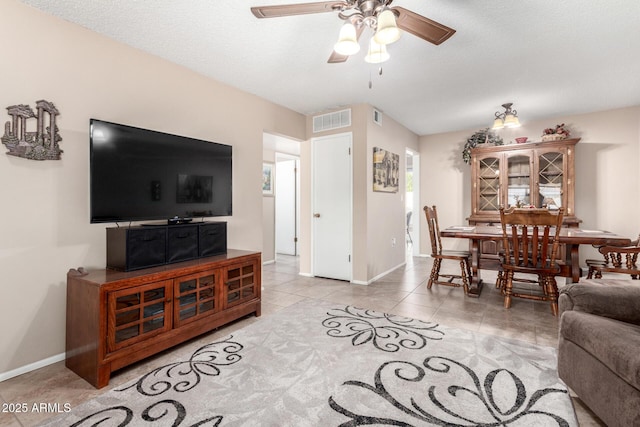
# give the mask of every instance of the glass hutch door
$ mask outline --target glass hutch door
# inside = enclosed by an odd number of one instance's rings
[[[537,207],[546,207],[551,210],[556,210],[563,206],[564,182],[563,153],[559,152],[547,152],[539,154],[538,161],[539,162],[538,169],[539,178],[538,187],[538,200]]]
[[[495,212],[499,211],[500,205],[500,159],[496,157],[478,158],[478,189],[477,193],[478,197],[477,209],[477,213]]]
[[[507,158],[507,207],[516,206],[520,207],[531,205],[531,161],[530,157],[525,155],[516,155]]]

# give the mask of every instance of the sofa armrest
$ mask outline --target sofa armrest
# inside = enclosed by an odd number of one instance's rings
[[[608,280],[604,279],[597,281],[589,281],[570,284],[561,289],[558,302],[560,313],[569,310],[580,311],[614,319],[629,323],[640,325],[640,282],[636,281]]]

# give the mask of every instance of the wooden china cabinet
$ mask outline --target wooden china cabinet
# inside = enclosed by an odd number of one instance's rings
[[[508,207],[516,205],[520,202],[523,206],[547,207],[551,210],[565,208],[563,224],[568,227],[578,227],[581,221],[576,217],[575,208],[575,147],[580,138],[547,142],[537,142],[497,146],[477,147],[471,150],[472,200],[471,206],[472,212],[468,220],[470,225],[500,224],[500,206]],[[482,253],[495,256],[499,250],[499,242],[487,241],[483,242]]]

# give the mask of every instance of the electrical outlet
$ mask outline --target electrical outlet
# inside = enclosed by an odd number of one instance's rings
[[[396,246],[396,239],[395,237],[391,239],[391,246],[394,247]]]

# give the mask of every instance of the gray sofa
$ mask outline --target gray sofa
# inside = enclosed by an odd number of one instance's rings
[[[587,280],[567,286],[561,290],[559,298],[560,322],[558,356],[558,372],[560,377],[600,419],[610,426],[640,426],[640,283],[627,280],[604,279],[600,280]]]

